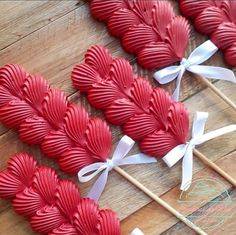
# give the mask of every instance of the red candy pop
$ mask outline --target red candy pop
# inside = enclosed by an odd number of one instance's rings
[[[177,145],[186,143],[189,127],[189,122],[187,110],[182,103],[172,101],[167,92],[160,88],[153,88],[148,81],[142,78],[135,79],[131,65],[125,59],[117,58],[112,58],[107,49],[100,46],[94,46],[87,51],[85,58],[85,63],[77,65],[72,72],[72,79],[75,87],[81,91],[88,93],[88,100],[94,106],[105,111],[105,115],[110,122],[117,125],[122,125],[124,132],[134,140],[139,140],[141,149],[146,154],[157,157],[162,157]]]
[[[60,180],[58,174],[52,168],[44,166],[38,166],[36,161],[29,154],[17,154],[9,160],[7,171],[0,173],[0,197],[6,199],[11,199],[14,208],[17,213],[28,218],[33,230],[42,234],[57,235],[63,234],[64,235],[120,235],[120,225],[119,220],[114,212],[110,210],[99,210],[97,203],[88,198],[81,198],[80,195],[79,190],[73,182],[68,180]]]
[[[236,66],[236,1],[232,0],[226,0],[222,1],[216,0],[203,0],[199,1],[191,0],[179,0],[181,12],[187,17],[188,17],[194,21],[194,24],[197,30],[202,33],[207,34],[216,45],[224,52],[225,59],[231,66]]]
[[[29,75],[25,70],[18,65],[6,65],[0,69],[0,121],[4,123],[7,127],[18,129],[21,139],[28,144],[40,144],[42,150],[48,157],[58,159],[60,168],[65,172],[71,174],[75,174],[83,167],[95,162],[106,161],[109,156],[111,151],[112,139],[110,130],[106,122],[98,118],[90,118],[84,108],[79,105],[69,103],[66,96],[62,91],[50,88],[46,81],[40,76]]]
[[[189,35],[189,26],[187,20],[183,17],[175,15],[172,7],[169,2],[165,1],[147,0],[118,0],[114,1],[100,0],[92,0],[90,4],[92,15],[99,20],[105,21],[111,34],[121,38],[123,47],[129,52],[137,55],[139,63],[144,67],[150,69],[154,69],[167,66],[179,61],[183,58],[185,50],[187,46]]]

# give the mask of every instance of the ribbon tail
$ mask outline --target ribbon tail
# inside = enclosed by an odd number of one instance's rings
[[[219,137],[226,134],[236,131],[236,124],[233,124],[231,125],[217,129],[218,130],[211,131],[203,135],[202,136],[196,143],[198,145],[215,138],[218,137]]]
[[[88,194],[87,196],[92,199],[96,201],[98,201],[101,195],[105,188],[105,186],[107,182],[109,171],[110,170],[106,169],[104,171],[98,178],[95,182]]]
[[[167,153],[162,159],[167,165],[168,167],[172,167],[174,165],[184,156],[187,146],[186,144],[183,144],[179,145],[174,148]]]
[[[157,159],[153,157],[151,157],[142,153],[137,154],[133,155],[123,158],[119,165],[126,165],[141,164],[156,163],[157,161]]]
[[[234,73],[232,70],[224,68],[214,66],[198,65],[193,65],[189,67],[188,68],[187,70],[191,72],[202,76],[205,78],[215,79],[228,81],[231,82],[236,83],[236,78]]]
[[[206,123],[208,117],[208,113],[206,112],[201,112],[197,111],[194,116],[192,127],[192,138],[198,137],[203,135],[204,133],[204,131]]]
[[[177,77],[176,82],[176,88],[173,94],[172,95],[172,99],[173,101],[177,101],[179,100],[180,90],[181,82],[183,75],[185,71],[185,69],[186,68],[182,67]]]
[[[188,147],[182,162],[182,181],[180,189],[183,191],[187,191],[191,185],[192,181],[193,167],[193,156],[192,147]]]
[[[135,228],[131,233],[130,235],[144,235],[144,234],[139,228]]]
[[[132,148],[135,143],[131,138],[126,135],[124,135],[119,142],[113,154],[113,155],[112,159],[114,163],[119,163],[128,153]]]

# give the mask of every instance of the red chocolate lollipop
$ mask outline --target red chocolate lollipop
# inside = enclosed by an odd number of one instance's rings
[[[140,141],[140,147],[143,152],[154,157],[164,157],[163,159],[170,167],[183,157],[183,174],[181,190],[187,190],[191,184],[192,178],[192,154],[194,147],[202,141],[206,137],[203,137],[204,130],[203,126],[206,114],[201,114],[197,115],[196,123],[200,123],[194,125],[192,133],[193,137],[190,141],[186,141],[189,128],[189,121],[187,111],[182,103],[173,101],[163,89],[159,88],[153,88],[148,81],[142,78],[134,78],[132,68],[127,60],[119,58],[112,58],[107,49],[100,46],[94,46],[87,51],[85,58],[85,63],[75,66],[72,72],[72,79],[75,87],[81,91],[88,93],[88,100],[94,106],[103,110],[108,120],[116,125],[122,125],[125,133],[133,139]],[[236,181],[212,162],[205,156],[196,150],[194,150],[194,154],[198,156],[201,160],[224,177],[236,187]],[[236,130],[235,127],[228,127],[225,129],[232,131]],[[208,133],[206,136],[217,137],[218,135]],[[196,136],[202,140],[199,143]],[[222,132],[216,131],[216,133],[222,134]]]
[[[21,139],[28,144],[40,144],[42,150],[48,157],[57,159],[60,167],[64,172],[71,174],[75,174],[83,167],[95,162],[106,161],[109,156],[111,151],[112,139],[110,130],[106,122],[98,118],[90,118],[84,108],[79,105],[69,103],[66,96],[62,91],[50,88],[46,81],[40,76],[29,75],[25,70],[18,65],[6,65],[0,69],[0,121],[4,123],[7,127],[18,129]]]
[[[87,51],[85,58],[85,63],[77,65],[72,72],[72,79],[75,87],[83,92],[87,92],[89,102],[94,106],[105,111],[105,115],[110,122],[117,125],[122,125],[124,132],[134,140],[139,140],[141,149],[146,154],[157,157],[162,157],[177,145],[186,143],[189,127],[189,122],[187,110],[182,103],[172,101],[167,92],[160,88],[153,88],[148,81],[142,78],[135,79],[131,66],[127,60],[119,58],[112,58],[107,49],[100,46],[94,46]]]
[[[232,0],[226,0],[222,1],[214,0],[203,0],[199,1],[191,0],[179,0],[181,12],[187,17],[193,20],[195,26],[198,31],[202,33],[207,34],[216,45],[224,52],[225,59],[231,66],[236,66],[236,1]]]
[[[52,168],[44,166],[38,166],[33,157],[27,154],[17,154],[9,160],[7,170],[1,173],[0,174],[0,198],[10,199],[16,212],[21,215],[28,218],[33,230],[43,234],[58,235],[62,234],[71,235],[120,235],[120,225],[119,220],[114,212],[110,210],[99,210],[98,206],[95,201],[88,198],[81,198],[80,195],[79,190],[73,182],[68,180],[60,180],[58,174]]]
[[[189,37],[189,26],[187,21],[184,17],[176,16],[170,3],[166,1],[146,0],[118,0],[114,1],[100,0],[92,0],[90,4],[92,15],[99,20],[105,21],[111,34],[121,38],[123,47],[129,52],[137,55],[139,63],[144,67],[150,69],[154,69],[167,66],[179,61],[183,58],[185,50],[186,49]]]

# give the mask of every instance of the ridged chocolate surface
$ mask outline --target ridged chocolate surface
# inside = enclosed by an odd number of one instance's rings
[[[199,1],[191,0],[179,0],[180,4],[180,8],[183,14],[187,17],[192,19],[197,30],[203,34],[207,34],[216,45],[224,52],[224,56],[227,63],[233,66],[236,66],[236,1],[232,0],[226,0],[222,1],[216,0],[203,0]]]
[[[88,93],[88,101],[95,107],[103,110],[108,121],[116,125],[122,125],[125,134],[129,135],[133,139],[140,141],[141,150],[147,154],[157,157],[162,157],[178,144],[186,143],[189,127],[189,122],[187,110],[181,102],[173,102],[167,92],[160,88],[153,88],[149,82],[142,78],[135,78],[131,65],[125,59],[112,57],[106,48],[97,45],[90,48],[85,55],[85,63],[75,66],[72,72],[72,78],[74,86],[81,91]]]
[[[0,121],[10,128],[14,128],[18,129],[21,139],[28,144],[40,144],[42,150],[48,157],[58,159],[61,170],[70,174],[75,174],[83,167],[97,161],[106,161],[110,154],[111,148],[111,133],[106,122],[98,118],[90,118],[84,108],[76,104],[69,103],[66,96],[62,91],[50,88],[46,81],[40,76],[29,75],[25,70],[18,65],[11,64],[3,66],[0,70]]]
[[[88,198],[81,198],[78,187],[71,181],[59,179],[58,174],[52,168],[43,166],[38,166],[33,157],[27,154],[18,154],[9,159],[8,167],[4,172],[0,173],[0,198],[11,199],[14,208],[17,213],[28,218],[33,230],[43,234],[57,235],[61,234],[66,235],[120,235],[120,227],[119,220],[114,212],[110,210],[99,210],[98,205],[92,200]]]
[[[184,55],[184,52],[187,46],[189,35],[189,26],[187,21],[184,17],[176,16],[171,5],[168,1],[144,0],[117,0],[113,1],[101,0],[92,0],[90,4],[92,15],[99,20],[106,22],[108,28],[112,35],[121,38],[122,45],[128,52],[136,54],[140,65],[149,69],[154,69],[167,66],[181,60]]]

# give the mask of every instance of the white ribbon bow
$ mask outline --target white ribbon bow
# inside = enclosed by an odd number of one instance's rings
[[[183,58],[179,66],[170,66],[154,73],[154,77],[160,84],[164,84],[168,83],[173,80],[177,77],[176,84],[176,88],[172,96],[173,101],[178,101],[179,97],[181,80],[183,75],[186,70],[193,73],[198,74],[206,78],[209,78],[229,81],[235,83],[236,83],[236,78],[232,70],[220,67],[213,66],[199,65],[209,59],[218,49],[214,43],[210,40],[208,40],[195,49],[190,55],[188,59]]]
[[[130,235],[144,235],[144,234],[139,228],[135,228],[131,233]]]
[[[98,174],[102,171],[102,173],[98,178],[92,187],[88,195],[88,197],[98,201],[104,189],[107,182],[109,171],[111,171],[114,167],[118,166],[134,164],[141,164],[152,163],[157,162],[156,158],[150,157],[146,155],[141,153],[126,157],[125,157],[131,149],[133,146],[135,142],[129,137],[125,135],[122,138],[119,142],[115,150],[111,159],[109,159],[105,162],[97,162],[87,166],[81,169],[78,173],[78,177],[80,182],[88,182]]]
[[[205,124],[208,116],[208,113],[204,112],[196,112],[193,123],[192,132],[192,138],[190,141],[185,144],[181,144],[172,149],[169,153],[162,158],[169,167],[171,167],[175,164],[182,158],[183,158],[182,165],[182,181],[180,189],[184,191],[187,191],[190,186],[192,181],[193,161],[193,151],[194,147],[214,138],[218,137],[227,133],[228,133],[232,132],[236,130],[236,125],[231,125],[212,131],[205,134],[204,133]]]

